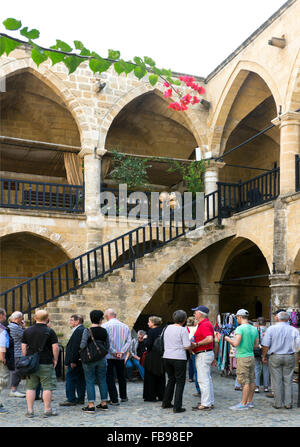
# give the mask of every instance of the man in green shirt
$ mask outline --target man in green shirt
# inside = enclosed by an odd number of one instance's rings
[[[233,339],[227,336],[225,338],[226,341],[236,348],[237,368],[237,381],[241,384],[243,389],[241,402],[229,408],[233,410],[247,410],[254,407],[252,401],[255,388],[255,361],[253,349],[259,345],[259,341],[258,332],[256,328],[249,324],[248,317],[249,319],[249,313],[246,309],[241,309],[236,313],[236,318],[239,325],[235,331],[235,335]]]

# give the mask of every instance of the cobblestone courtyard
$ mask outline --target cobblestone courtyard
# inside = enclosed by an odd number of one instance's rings
[[[277,410],[272,407],[273,399],[267,398],[263,392],[254,395],[255,409],[234,412],[228,407],[238,402],[241,397],[241,392],[234,390],[234,380],[230,377],[222,377],[214,370],[213,375],[215,395],[215,409],[209,412],[192,411],[192,407],[198,402],[198,398],[193,396],[195,389],[194,383],[187,383],[185,388],[183,405],[187,411],[181,414],[173,414],[172,410],[161,408],[161,402],[153,403],[144,402],[142,398],[142,381],[128,382],[128,395],[129,401],[117,407],[109,407],[109,411],[105,412],[98,411],[95,415],[82,413],[80,405],[73,407],[59,407],[59,402],[65,399],[65,383],[59,380],[57,390],[53,394],[53,407],[58,408],[59,416],[43,419],[43,404],[39,401],[35,402],[35,416],[32,420],[25,417],[26,407],[25,399],[8,397],[8,389],[2,393],[1,399],[10,413],[0,415],[0,427],[7,427],[149,427],[291,427],[300,427],[300,408],[297,408],[297,398],[298,386],[293,383],[294,397],[294,408],[290,410],[283,409]]]

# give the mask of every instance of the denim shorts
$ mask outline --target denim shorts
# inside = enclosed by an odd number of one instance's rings
[[[51,391],[56,389],[56,384],[57,382],[55,370],[53,364],[40,364],[38,371],[30,375],[26,380],[26,390],[36,390],[40,381],[43,390]]]

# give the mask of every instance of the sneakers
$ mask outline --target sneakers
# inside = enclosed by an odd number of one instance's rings
[[[64,401],[58,404],[61,406],[75,406],[77,405],[76,402],[72,402],[65,400],[67,401]]]
[[[264,390],[265,393],[268,393],[269,392],[269,388],[267,387],[265,387]]]
[[[25,414],[26,417],[29,418],[33,418],[34,417],[34,413],[32,412],[27,411]]]
[[[186,411],[186,409],[185,408],[181,408],[175,409],[174,407],[173,412],[174,413],[181,413]]]
[[[107,404],[103,405],[100,404],[96,406],[96,408],[103,411],[107,411],[108,410],[108,406],[106,405]]]
[[[254,408],[254,403],[253,402],[249,402],[246,404],[248,407],[249,408]]]
[[[119,406],[120,404],[117,400],[117,402],[108,401],[108,404],[114,406]]]
[[[239,403],[235,405],[230,407],[229,408],[234,411],[239,411],[248,410],[249,408],[247,404],[245,405],[241,404],[243,403]]]
[[[45,418],[53,416],[57,416],[58,414],[56,409],[52,409],[48,411],[45,411],[43,417]]]
[[[260,392],[259,387],[256,387],[255,389],[255,393],[259,393]]]
[[[82,411],[89,414],[95,414],[95,407],[91,407],[87,406],[83,408],[82,407]]]
[[[10,397],[26,398],[25,397],[26,395],[25,394],[20,392],[16,390],[17,391],[10,391],[9,396]]]
[[[121,402],[127,402],[128,400],[128,398],[125,398],[121,399]]]

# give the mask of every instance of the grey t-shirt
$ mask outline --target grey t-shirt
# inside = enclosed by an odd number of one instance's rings
[[[164,353],[163,358],[170,359],[183,360],[187,360],[187,356],[185,348],[190,346],[189,334],[186,328],[187,327],[183,327],[174,325],[169,325],[166,329],[164,333]]]

